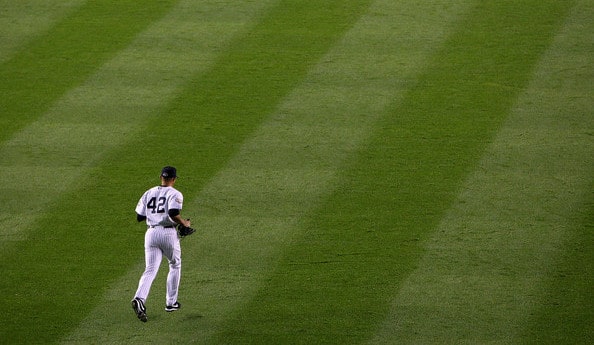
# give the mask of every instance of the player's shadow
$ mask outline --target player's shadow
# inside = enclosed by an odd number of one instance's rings
[[[198,320],[204,317],[202,315],[198,313],[188,313],[190,314],[186,314],[184,318],[185,321],[191,321]]]

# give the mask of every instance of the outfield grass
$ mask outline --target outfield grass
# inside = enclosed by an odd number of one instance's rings
[[[17,5],[0,0],[0,36],[11,40],[0,48],[0,164],[9,183],[0,188],[1,310],[0,343],[202,343],[206,344],[431,343],[591,343],[593,336],[592,290],[594,177],[593,23],[594,7],[588,0],[418,1],[408,0],[304,1],[272,0],[227,2],[218,0],[149,1],[141,7],[134,1],[53,1],[50,11],[46,2],[29,0]],[[182,310],[171,314],[163,312],[165,265],[147,301],[149,323],[138,322],[129,305],[143,268],[143,226],[135,223],[133,207],[144,190],[156,183],[160,167],[175,164],[181,176],[177,184],[187,200],[184,211],[200,232],[183,241]]]
[[[117,52],[127,46],[132,38],[169,9],[174,1],[145,1],[141,7],[136,1],[93,1],[83,4],[72,14],[59,21],[46,32],[37,36],[0,67],[2,78],[2,92],[3,96],[0,100],[0,109],[10,111],[11,117],[1,117],[0,124],[3,128],[12,128],[1,132],[0,140],[6,140],[10,134],[22,128],[48,109],[49,105],[67,91],[79,84]],[[15,12],[16,20],[20,19]]]

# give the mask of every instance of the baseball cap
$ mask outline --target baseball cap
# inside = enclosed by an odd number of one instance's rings
[[[177,177],[176,172],[176,168],[171,166],[166,166],[162,169],[161,173],[161,177],[168,178],[175,178]]]

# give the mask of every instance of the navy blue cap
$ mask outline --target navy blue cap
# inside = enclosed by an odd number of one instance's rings
[[[161,172],[161,177],[168,178],[175,178],[177,177],[176,172],[176,168],[171,166],[167,166],[163,168]]]

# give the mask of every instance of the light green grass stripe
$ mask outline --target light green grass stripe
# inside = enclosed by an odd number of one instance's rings
[[[159,20],[177,2],[173,0],[146,0],[141,7],[136,0],[92,0],[82,5],[60,20],[48,30],[29,42],[26,46],[0,65],[0,90],[2,94],[0,98],[0,143],[8,140],[16,133],[45,114],[52,105],[72,88],[77,87],[121,50],[131,43],[134,38],[154,21]]]
[[[417,268],[403,284],[393,303],[392,313],[370,344],[420,344],[435,343],[454,344],[577,343],[588,343],[584,335],[592,336],[591,314],[592,272],[592,253],[570,252],[578,242],[590,243],[578,247],[592,249],[592,233],[583,238],[577,237],[583,227],[584,215],[592,211],[594,173],[594,118],[594,98],[591,92],[594,66],[592,46],[594,6],[589,1],[579,1],[549,50],[541,58],[531,82],[514,107],[508,119],[476,169],[466,182],[456,202],[439,225],[435,234],[426,244],[427,253]],[[560,272],[590,284],[578,293],[582,299],[565,300],[561,292],[550,292],[550,296],[560,295],[551,300],[544,299],[545,288]],[[561,303],[555,308],[585,313],[565,315],[583,329],[573,330],[571,325],[541,324],[533,327],[533,316],[552,303]],[[561,258],[572,255],[584,257],[587,261],[572,267],[561,266]],[[569,333],[548,333],[548,329],[570,329]],[[566,288],[572,290],[570,278],[565,280]]]
[[[363,9],[369,5],[368,0],[346,3],[339,0],[325,2],[323,7],[317,0],[293,2],[289,0],[280,2],[269,11],[247,33],[242,34],[207,73],[198,75],[184,90],[163,115],[148,121],[142,135],[115,149],[90,171],[80,187],[65,196],[35,225],[31,240],[14,246],[9,252],[22,254],[23,260],[3,263],[4,270],[11,273],[12,280],[0,284],[0,288],[10,296],[2,307],[5,311],[2,331],[14,338],[39,333],[50,339],[68,331],[89,311],[89,303],[95,306],[98,296],[134,262],[141,260],[134,248],[143,241],[134,240],[138,234],[133,231],[124,232],[122,223],[133,222],[128,208],[121,207],[122,203],[134,206],[138,191],[146,187],[146,182],[154,178],[154,167],[160,160],[180,159],[192,168],[183,169],[199,179],[208,179],[225,163],[248,134],[253,132],[280,100],[300,81],[315,62],[355,23]],[[73,235],[71,228],[65,226],[73,219],[87,219],[83,232],[93,234],[91,242],[87,237]],[[15,280],[39,292],[34,299],[12,294]],[[204,182],[188,179],[185,191],[189,195],[195,195]],[[76,272],[77,285],[71,283],[71,276],[56,280],[61,272]],[[36,322],[29,321],[27,311],[38,310]],[[64,313],[55,305],[70,304],[69,313]],[[212,156],[202,157],[206,148],[214,148]],[[215,135],[205,137],[200,134],[209,131]],[[38,257],[44,257],[43,266],[39,266]],[[316,40],[306,39],[315,35]]]
[[[18,133],[0,148],[0,167],[7,167],[13,184],[3,186],[0,195],[11,201],[10,207],[2,211],[2,225],[16,226],[4,232],[1,247],[3,280],[0,286],[6,297],[1,304],[0,338],[6,341],[45,342],[58,338],[71,329],[87,310],[82,301],[100,293],[106,284],[103,278],[117,276],[118,265],[129,261],[111,258],[104,262],[93,249],[86,249],[102,241],[106,235],[105,224],[127,217],[129,211],[107,213],[99,211],[105,206],[100,198],[89,201],[90,186],[96,187],[96,168],[105,156],[145,129],[146,124],[159,121],[156,117],[175,95],[177,86],[182,90],[186,81],[210,67],[231,38],[245,30],[272,1],[247,2],[230,7],[226,1],[181,1],[162,21],[156,22],[79,87],[70,91],[37,121]],[[116,192],[114,206],[127,197],[122,189],[113,189],[112,181],[108,187],[95,192],[111,202]],[[79,233],[71,231],[72,212],[79,214],[76,218],[89,220]],[[22,238],[23,230],[41,229],[27,235],[31,242],[12,243]],[[54,225],[41,224],[40,219],[56,220],[64,214],[68,221],[56,221]],[[22,294],[14,289],[25,287],[36,294]],[[112,178],[114,169],[107,163],[106,174]],[[80,259],[89,259],[89,264],[81,270]],[[34,185],[41,188],[28,187],[32,178],[37,179]],[[35,319],[31,318],[30,310],[37,310]],[[102,277],[93,276],[104,269]],[[116,251],[106,248],[110,256]],[[16,254],[22,259],[12,261]],[[61,276],[65,272],[79,273]],[[11,220],[20,217],[18,224]],[[122,225],[115,225],[120,232]],[[82,234],[94,234],[89,238]]]
[[[76,8],[82,5],[87,0],[73,0],[69,1],[59,0],[2,0],[0,3],[0,64],[6,61],[17,51],[24,46],[35,37],[39,36],[66,15]]]
[[[176,92],[194,75],[210,67],[218,54],[232,37],[248,27],[251,22],[270,1],[239,4],[229,7],[219,1],[213,0],[196,3],[192,1],[182,1],[164,18],[147,29],[128,47],[107,63],[83,84],[71,90],[39,119],[19,132],[10,140],[0,146],[0,167],[13,184],[0,187],[0,201],[4,205],[0,213],[0,249],[7,241],[24,240],[28,226],[65,192],[75,187],[77,181],[108,152],[122,144],[143,129],[143,123],[154,117],[176,96]]]
[[[313,211],[287,244],[279,261],[251,301],[240,308],[218,339],[222,343],[240,343],[247,340],[252,343],[347,343],[361,341],[372,336],[386,313],[398,285],[415,267],[422,254],[419,240],[430,237],[444,214],[448,210],[465,178],[474,168],[507,116],[518,95],[530,80],[534,66],[560,26],[570,4],[555,1],[510,1],[493,2],[475,1],[427,67],[402,100],[396,101],[374,127],[372,135],[343,168],[336,188]]]
[[[142,266],[136,267],[111,288],[102,301],[64,342],[81,343],[92,339],[100,343],[123,343],[131,340],[146,343],[159,343],[177,341],[187,343],[226,343],[217,336],[244,303],[248,303],[256,291],[266,283],[266,277],[285,248],[299,231],[309,212],[337,183],[336,176],[345,160],[363,143],[373,130],[375,122],[395,99],[400,98],[423,70],[433,51],[437,49],[453,23],[466,8],[468,1],[451,2],[448,7],[414,1],[386,1],[375,1],[369,10],[345,36],[310,72],[303,82],[288,95],[265,122],[242,146],[234,157],[185,208],[186,214],[197,213],[192,222],[200,231],[183,242],[184,264],[180,301],[185,304],[181,312],[169,315],[162,311],[164,273],[156,280],[148,302],[150,326],[146,327],[136,320],[129,306],[127,297],[133,294]]]

